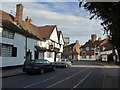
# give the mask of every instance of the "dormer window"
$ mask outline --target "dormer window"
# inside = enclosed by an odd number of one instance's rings
[[[9,31],[7,30],[3,30],[2,33],[2,37],[12,39],[14,39],[14,32]]]

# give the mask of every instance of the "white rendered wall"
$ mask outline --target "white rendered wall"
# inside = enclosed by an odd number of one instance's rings
[[[56,28],[55,28],[52,33],[50,37],[50,39],[58,43],[58,38]]]
[[[35,47],[37,40],[31,38],[27,38],[27,51],[31,50],[29,51],[32,52],[32,59],[34,59],[34,52],[35,54],[34,50],[35,52]]]
[[[3,30],[0,26],[0,44],[2,41],[2,30]],[[0,57],[0,67],[2,67],[2,57]]]
[[[79,57],[81,57],[81,61],[82,60],[94,61],[96,60],[95,55],[92,55],[91,58],[91,60],[87,54],[86,58],[82,58],[82,56]]]
[[[12,40],[10,38],[10,40],[6,38],[7,39],[3,39],[2,37],[2,42],[7,43],[5,44],[10,44],[14,45],[14,47],[17,47],[17,57],[2,57],[2,67],[8,66],[21,65],[24,63],[25,59],[24,60],[25,52],[25,37],[19,34],[15,33],[14,40]],[[9,41],[11,40],[13,42],[11,43]],[[7,42],[7,41],[8,41],[9,42]]]
[[[51,61],[49,62],[54,62],[55,52],[51,52],[53,53],[52,56],[53,54],[52,58],[47,57],[47,52],[44,52],[44,59]]]

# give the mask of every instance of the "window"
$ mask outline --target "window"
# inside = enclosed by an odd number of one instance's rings
[[[35,63],[42,64],[44,63],[40,60],[35,60]]]
[[[17,47],[12,47],[12,57],[17,57]]]
[[[47,65],[48,64],[52,64],[50,62],[46,60]]]
[[[48,58],[52,58],[53,56],[53,52],[47,52],[47,56]]]
[[[12,46],[13,45],[10,45],[0,44],[0,56],[5,57],[16,57],[17,55],[17,48]]]
[[[86,53],[84,52],[82,52],[82,58],[86,58]]]
[[[89,47],[89,50],[93,50],[93,47]]]
[[[83,55],[82,58],[86,58],[86,55]]]
[[[91,57],[93,56],[89,55],[89,59],[93,58]]]
[[[1,54],[0,52],[1,55],[0,56],[7,57],[11,57],[12,55],[12,46],[2,45],[1,46]]]
[[[13,39],[14,39],[14,33],[6,30],[3,30],[2,33],[2,37]]]

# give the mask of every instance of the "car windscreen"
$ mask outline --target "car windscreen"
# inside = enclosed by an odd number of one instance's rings
[[[42,64],[43,62],[43,60],[35,60],[35,63]]]

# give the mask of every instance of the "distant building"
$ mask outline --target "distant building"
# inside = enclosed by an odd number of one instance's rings
[[[109,58],[110,60],[109,55],[111,55],[113,53],[113,49],[112,45],[108,42],[100,46],[100,56],[102,61],[108,61]],[[112,59],[112,58],[111,57],[111,59]]]
[[[76,42],[71,44],[64,47],[62,57],[63,58],[76,60],[80,60],[80,45],[78,40],[76,40]]]
[[[96,38],[98,37],[94,34],[92,34],[91,37],[91,39],[83,45],[82,45],[80,49],[81,51],[81,60],[92,60],[92,61],[100,59],[103,61],[108,61],[109,58],[108,58],[111,53],[112,55],[113,50],[112,52],[113,48],[112,46],[109,42],[109,41],[108,37],[107,39],[103,39],[103,41],[99,36],[98,41]]]
[[[69,45],[70,38],[68,37],[64,37],[64,40],[65,46]]]

